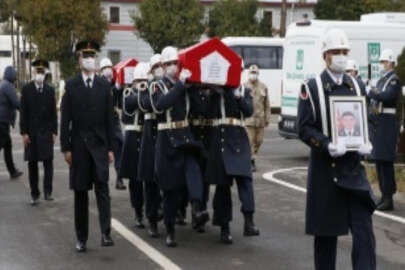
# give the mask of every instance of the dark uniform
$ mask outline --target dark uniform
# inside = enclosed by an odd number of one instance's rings
[[[221,227],[223,242],[231,242],[225,239],[230,238],[229,223],[232,219],[232,208],[231,187],[235,179],[238,189],[239,197],[242,203],[241,210],[245,218],[245,228],[244,233],[246,236],[259,234],[253,223],[253,214],[255,210],[255,205],[252,178],[250,145],[248,137],[243,123],[243,119],[252,115],[253,111],[252,97],[249,89],[244,90],[240,98],[236,98],[231,90],[221,88],[212,92],[210,98],[208,109],[208,119],[212,119],[213,127],[209,135],[210,140],[209,145],[209,154],[205,177],[207,182],[216,185],[216,190],[213,202],[214,213],[213,224]]]
[[[38,188],[39,177],[38,166],[38,161],[42,161],[44,168],[44,189],[45,199],[51,199],[53,174],[54,138],[57,134],[57,118],[55,94],[54,89],[45,83],[39,85],[32,81],[23,87],[21,98],[20,123],[20,133],[23,135],[28,135],[30,139],[30,143],[25,147],[24,160],[28,161],[29,175],[29,180],[31,191],[31,196],[33,200],[37,200],[40,196],[40,192]]]
[[[387,200],[392,204],[392,198],[396,191],[396,187],[394,171],[394,163],[396,156],[396,151],[398,135],[398,129],[396,119],[396,111],[397,103],[401,90],[400,83],[398,78],[394,71],[386,73],[378,82],[377,85],[378,92],[370,91],[368,96],[377,103],[377,110],[372,111],[370,117],[374,124],[371,133],[373,147],[372,158],[376,161],[376,165],[380,188],[381,192],[383,196],[382,201]]]
[[[67,81],[62,101],[61,118],[61,149],[63,153],[71,152],[72,158],[70,169],[70,188],[74,191],[75,199],[75,224],[78,243],[77,249],[80,253],[86,250],[85,244],[88,238],[88,192],[94,185],[99,213],[99,218],[102,235],[102,246],[109,246],[114,244],[110,237],[111,225],[111,206],[108,181],[109,177],[109,152],[113,152],[113,102],[110,85],[103,79],[95,75],[93,78],[80,74]],[[89,42],[81,42],[76,45],[76,49],[84,53],[86,47],[94,54],[94,44]]]
[[[140,228],[144,227],[142,222],[143,218],[143,207],[144,203],[143,184],[137,180],[138,176],[138,168],[144,120],[144,116],[143,112],[139,110],[138,97],[138,90],[134,89],[132,95],[124,97],[123,112],[123,117],[125,136],[121,160],[120,178],[129,178],[129,189],[131,204],[135,211],[136,226]]]
[[[177,210],[179,205],[179,194],[181,194],[181,189],[187,186],[189,198],[193,205],[193,214],[198,215],[199,223],[205,223],[209,215],[200,208],[203,200],[203,181],[201,171],[198,162],[198,158],[202,148],[202,143],[195,140],[188,123],[188,110],[189,106],[186,89],[180,81],[174,82],[165,77],[161,83],[165,85],[162,89],[158,89],[153,96],[153,101],[156,111],[162,112],[158,116],[158,132],[156,145],[155,168],[157,181],[164,194],[163,202],[165,223],[168,234],[168,237],[166,242],[168,246],[175,246],[174,233],[174,228]]]
[[[358,270],[369,269],[376,269],[375,246],[375,240],[372,225],[372,214],[375,208],[372,191],[366,176],[364,168],[361,164],[360,155],[356,152],[348,152],[339,158],[334,158],[329,154],[328,146],[331,141],[331,130],[329,118],[329,96],[356,96],[355,84],[348,75],[344,75],[342,84],[338,85],[325,70],[321,75],[321,82],[323,86],[324,102],[320,102],[316,80],[312,79],[308,81],[307,86],[302,86],[298,111],[299,138],[311,148],[310,161],[308,173],[306,217],[306,233],[315,236],[315,269],[326,269],[331,270],[335,269],[337,237],[341,235],[347,235],[350,228],[353,238],[353,268]],[[326,116],[327,124],[323,132],[322,120]],[[324,116],[321,112],[321,103],[325,104]],[[365,89],[361,89],[363,96]]]

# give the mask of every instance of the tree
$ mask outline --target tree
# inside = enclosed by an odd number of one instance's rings
[[[218,0],[213,6],[213,7],[209,13],[209,36],[216,36],[220,37],[231,36],[258,36],[263,34],[261,30],[262,29],[256,15],[259,5],[257,0]]]
[[[272,31],[273,27],[272,21],[272,17],[270,13],[264,13],[263,19],[260,21],[259,28],[260,35],[263,36],[271,37],[273,35]]]
[[[394,0],[319,0],[315,6],[314,11],[317,19],[336,20],[359,20],[361,15],[366,13],[370,13],[380,11],[388,11],[394,9]]]
[[[67,78],[75,73],[77,67],[75,55],[73,51],[75,43],[79,40],[85,39],[99,41],[102,45],[107,29],[107,20],[100,7],[100,0],[83,0],[79,1],[73,0],[56,1],[52,0],[25,0],[20,4],[19,9],[22,18],[21,22],[24,34],[32,37],[32,41],[38,47],[39,56],[46,59],[60,62],[62,77]]]
[[[197,42],[204,30],[203,18],[204,14],[203,7],[199,0],[145,0],[140,3],[139,8],[139,12],[134,12],[131,17],[137,30],[137,34],[143,39],[147,41],[155,52],[159,52],[165,47],[171,45],[179,48],[188,46]]]

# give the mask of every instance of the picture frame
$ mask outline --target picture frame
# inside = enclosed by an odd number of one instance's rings
[[[357,151],[361,145],[367,144],[369,142],[368,121],[366,100],[365,97],[351,96],[334,96],[329,98],[331,125],[332,143],[337,145],[341,143],[345,145],[348,151]]]

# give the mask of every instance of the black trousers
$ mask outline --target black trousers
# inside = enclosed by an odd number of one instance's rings
[[[185,157],[186,182],[188,199],[192,202],[194,201],[203,202],[203,191],[204,187],[203,186],[204,184],[201,170],[200,166],[197,161],[197,160],[193,155],[189,154],[188,153]]]
[[[38,161],[29,161],[28,163],[29,175],[29,181],[31,192],[31,197],[37,199],[40,195],[40,191],[38,186],[39,184],[39,178]],[[43,161],[44,173],[43,189],[45,194],[51,194],[53,189],[53,159],[51,159]]]
[[[17,171],[13,160],[12,151],[12,142],[10,134],[9,133],[5,140],[3,147],[4,153],[3,153],[6,166],[10,176],[16,173],[16,171]]]
[[[380,189],[383,196],[388,197],[392,197],[396,192],[396,184],[395,179],[394,164],[393,162],[381,161],[376,161],[376,166],[379,183]]]
[[[363,202],[354,196],[349,196],[348,204],[349,206],[349,225],[353,241],[351,258],[352,256],[352,266],[353,270],[376,270],[375,239],[372,222],[372,215],[367,205]],[[315,236],[314,243],[314,248],[315,270],[335,270],[336,266],[337,236]]]
[[[216,188],[213,200],[213,205],[214,213],[213,224],[218,226],[222,226],[228,224],[232,219],[232,202],[231,185],[217,185]],[[239,198],[241,203],[241,207],[240,211],[244,214],[249,214],[255,212],[255,205],[253,188],[252,179],[248,177],[232,176],[227,176],[235,179],[237,185]]]
[[[134,178],[130,178],[129,181],[129,190],[131,205],[135,210],[136,216],[142,218],[143,216],[144,196],[144,192],[143,183],[142,181],[138,181]]]
[[[179,200],[179,194],[181,194],[181,189],[174,189],[172,190],[167,190],[163,191],[163,204],[164,218],[164,222],[167,228],[174,228],[174,225],[176,220],[177,210],[180,208],[181,200]]]
[[[89,204],[88,191],[74,191],[74,201],[75,223],[76,234],[79,241],[86,242],[88,239],[89,215]],[[102,234],[110,234],[111,230],[111,204],[109,192],[109,187],[107,182],[95,182],[94,185],[95,192],[97,204],[99,215],[99,222]]]

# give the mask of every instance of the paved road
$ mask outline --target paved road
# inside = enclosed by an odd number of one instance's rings
[[[298,167],[305,167],[307,163],[308,149],[298,141],[281,139],[278,135],[275,125],[266,131],[266,140],[258,161],[259,172],[255,174],[255,187],[257,207],[256,221],[261,230],[261,236],[257,238],[243,238],[242,233],[243,220],[239,211],[240,203],[234,193],[234,220],[231,226],[235,244],[227,247],[219,243],[219,230],[215,227],[209,226],[205,234],[195,234],[189,226],[177,228],[179,247],[175,249],[165,248],[163,236],[159,239],[150,239],[145,231],[133,228],[133,211],[129,205],[128,191],[116,191],[111,180],[112,203],[114,222],[113,236],[117,246],[110,248],[100,248],[100,237],[94,195],[91,196],[92,208],[90,235],[87,254],[77,254],[74,250],[75,239],[73,229],[73,205],[72,194],[68,189],[68,172],[60,153],[56,150],[54,188],[56,201],[51,203],[42,201],[38,207],[33,208],[28,204],[29,194],[26,165],[22,160],[21,141],[17,134],[13,136],[16,162],[19,168],[24,169],[24,175],[20,180],[9,181],[3,162],[0,166],[0,269],[8,270],[33,269],[37,270],[56,269],[160,269],[164,267],[168,269],[245,269],[290,270],[313,269],[312,238],[304,234],[304,222],[305,194],[270,182],[262,178],[263,173],[283,168]],[[374,226],[377,239],[378,269],[389,270],[405,269],[405,224],[379,217],[374,217]],[[351,238],[342,236],[339,243],[337,270],[351,269],[350,263]],[[279,179],[305,188],[305,170],[296,170],[274,175]],[[392,214],[405,217],[405,204],[398,204],[398,210]],[[162,224],[159,229],[163,232]]]

